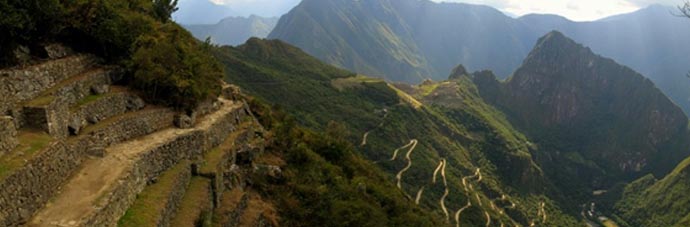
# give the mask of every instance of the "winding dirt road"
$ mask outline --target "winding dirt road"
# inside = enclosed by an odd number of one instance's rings
[[[405,168],[402,169],[396,176],[397,183],[397,187],[400,189],[402,189],[401,182],[402,176],[404,172],[405,172],[411,168],[412,164],[411,155],[418,143],[419,142],[415,139],[414,139],[409,142],[411,143],[405,146],[412,145],[408,151],[405,157],[408,162],[408,163]],[[396,150],[396,151],[393,158],[394,161],[395,155],[396,155],[398,150]]]
[[[367,140],[369,133],[383,126],[384,122],[388,115],[388,113],[387,109],[383,109],[385,113],[381,121],[377,126],[370,130],[364,133],[361,144],[359,145],[362,147],[366,145],[367,144]]]
[[[415,201],[416,206],[417,205],[419,205],[422,195],[424,191],[425,187],[422,187],[417,193]]]
[[[444,193],[439,202],[441,208],[445,215],[447,220],[449,219],[449,213],[446,206],[445,205],[445,200],[449,193],[449,189],[447,183],[445,171],[446,167],[446,160],[444,159],[440,162],[442,163],[441,174],[445,188]]]

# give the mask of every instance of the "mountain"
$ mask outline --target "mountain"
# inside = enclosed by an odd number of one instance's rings
[[[485,6],[457,3],[437,3],[426,0],[364,0],[358,1],[336,0],[305,0],[281,19],[269,38],[283,40],[298,47],[328,63],[361,73],[394,81],[417,83],[427,78],[443,80],[448,72],[458,63],[465,65],[470,71],[492,69],[502,80],[510,76],[528,54],[537,38],[552,30],[559,30],[573,39],[590,47],[599,54],[615,59],[648,77],[687,112],[690,112],[690,81],[684,76],[690,69],[687,65],[690,60],[690,46],[683,44],[690,36],[690,21],[673,15],[675,8],[656,5],[631,13],[591,22],[574,22],[560,16],[531,14],[518,18],[511,18],[495,9]]]
[[[322,1],[305,0],[287,14],[283,16],[269,38],[280,39],[297,46],[328,63],[369,75],[381,77],[395,81],[402,81],[415,83],[427,78],[440,79],[442,75],[450,71],[458,62],[467,65],[471,70],[484,68],[490,66],[489,62],[507,66],[497,70],[506,75],[517,65],[528,49],[516,49],[511,47],[527,47],[522,41],[526,39],[520,32],[511,32],[527,30],[524,25],[506,16],[499,11],[489,7],[465,4],[435,3],[428,1],[406,0],[397,1],[387,0],[365,0],[361,1],[331,0]]]
[[[204,40],[209,37],[211,38],[211,42],[215,44],[226,45],[238,45],[243,43],[251,37],[265,38],[272,30],[275,26],[279,18],[266,18],[253,15],[248,17],[226,17],[216,24],[210,25],[201,24],[199,25],[182,25],[188,30],[199,40]]]
[[[217,4],[209,0],[183,0],[178,3],[179,10],[173,13],[172,17],[178,24],[213,24],[218,23],[221,19],[232,16],[240,16],[240,14],[226,6]]]
[[[646,176],[626,186],[622,199],[616,205],[616,213],[619,218],[626,221],[624,226],[688,226],[690,223],[690,199],[687,195],[688,190],[690,190],[690,159],[686,159],[669,174],[660,180],[658,180],[652,175]]]
[[[690,154],[688,120],[682,110],[666,97],[651,81],[627,67],[618,64],[614,61],[595,54],[589,49],[566,37],[562,33],[554,31],[539,39],[536,46],[513,76],[503,83],[490,75],[474,78],[484,99],[497,106],[507,114],[510,121],[536,143],[541,148],[535,156],[538,163],[549,172],[552,179],[569,179],[561,182],[560,188],[579,188],[586,191],[609,189],[619,183],[628,181],[647,174],[663,175],[671,171],[674,166]]]
[[[250,39],[246,44],[235,47],[226,46],[216,50],[216,55],[226,67],[226,80],[238,85],[246,92],[288,113],[301,125],[320,132],[346,131],[345,139],[356,145],[357,151],[387,173],[388,179],[421,208],[432,211],[446,218],[446,224],[456,225],[455,214],[459,212],[458,221],[461,226],[478,226],[486,223],[527,226],[532,222],[549,226],[578,226],[577,210],[564,202],[566,195],[545,178],[545,170],[534,161],[532,155],[536,148],[524,135],[511,125],[500,111],[482,101],[477,88],[467,76],[441,82],[428,81],[419,85],[391,84],[382,80],[342,70],[321,62],[297,48],[277,40]],[[453,95],[446,101],[434,98],[446,93]],[[542,219],[542,208],[548,212],[548,219]]]

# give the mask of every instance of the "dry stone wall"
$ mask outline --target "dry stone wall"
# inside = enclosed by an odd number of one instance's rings
[[[0,116],[0,158],[4,154],[14,149],[18,144],[17,136],[17,132],[14,121],[11,117],[5,116]]]
[[[46,149],[38,152],[27,165],[22,168],[17,170],[0,180],[0,207],[4,207],[0,211],[0,226],[16,226],[26,222],[36,210],[40,209],[42,205],[48,201],[59,187],[63,184],[74,169],[78,167],[82,160],[81,155],[71,150],[70,147],[62,142],[56,142]]]
[[[81,105],[75,110],[70,115],[68,126],[71,135],[77,135],[86,126],[95,124],[103,120],[132,111],[137,111],[144,107],[144,101],[139,97],[133,94],[125,92],[119,92],[117,93],[109,94],[95,101]]]
[[[55,85],[59,82],[79,73],[96,64],[96,58],[88,55],[77,55],[73,56],[49,61],[36,65],[24,68],[17,68],[4,70],[0,70],[0,97],[4,97],[0,101],[0,113],[6,115],[14,109],[18,103],[24,102],[35,98],[44,91]]]

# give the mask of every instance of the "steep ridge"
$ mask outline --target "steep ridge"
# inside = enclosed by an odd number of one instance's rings
[[[615,209],[617,217],[621,220],[622,226],[687,226],[689,219],[690,209],[687,208],[690,203],[688,199],[687,192],[690,187],[690,179],[688,174],[690,170],[690,159],[686,159],[671,172],[660,180],[655,179],[653,175],[648,175],[633,182],[626,186],[621,200],[616,203]]]
[[[533,152],[537,161],[553,181],[571,198],[586,199],[589,195],[583,192],[606,189],[620,182],[626,182],[649,173],[663,175],[689,154],[688,148],[688,120],[680,109],[657,89],[652,82],[632,70],[613,61],[594,54],[591,50],[554,31],[541,38],[524,63],[507,82],[499,83],[492,74],[478,74],[473,77],[484,99],[496,105],[507,114],[511,122],[527,134],[539,147],[539,152]]]
[[[312,0],[303,2],[282,18],[275,29],[268,37],[272,39],[280,39],[299,47],[325,62],[360,73],[399,82],[418,83],[425,79],[444,80],[447,73],[458,63],[464,64],[470,71],[492,69],[501,80],[509,77],[529,53],[535,42],[544,34],[552,30],[559,30],[578,42],[590,47],[596,52],[631,67],[649,78],[686,111],[690,112],[690,96],[687,75],[690,48],[683,42],[690,37],[690,23],[686,18],[674,16],[675,7],[653,5],[635,12],[589,22],[576,22],[554,15],[528,15],[518,18],[512,18],[491,7],[459,3],[439,3],[427,0],[363,0],[359,1],[329,0],[318,1]]]
[[[362,1],[334,0],[321,1],[317,0],[305,0],[287,14],[280,19],[276,27],[268,37],[272,39],[280,39],[297,46],[333,65],[353,70],[359,73],[403,81],[419,81],[435,74],[413,38],[412,29],[406,22],[407,18],[394,9],[396,2],[386,0],[382,1],[366,0]],[[320,42],[314,42],[317,36]]]
[[[407,150],[399,147],[407,143],[411,137],[417,139],[417,145],[409,157],[413,164],[404,174],[400,183],[403,193],[415,202],[419,193],[419,207],[444,215],[439,202],[447,189],[440,184],[431,184],[438,165],[439,160],[446,159],[446,175],[448,194],[443,203],[447,210],[455,212],[467,204],[467,197],[480,201],[462,213],[461,225],[486,225],[488,213],[493,224],[514,223],[527,226],[531,211],[536,211],[542,196],[524,196],[544,193],[554,189],[545,179],[540,169],[530,157],[528,141],[515,130],[507,130],[509,123],[499,115],[497,111],[480,99],[476,89],[466,90],[464,94],[473,95],[475,102],[467,108],[452,109],[427,102],[406,86],[388,84],[384,81],[353,74],[321,63],[299,50],[280,41],[250,39],[246,44],[236,47],[226,47],[216,50],[216,55],[227,67],[227,80],[241,87],[251,95],[275,105],[291,103],[282,107],[299,123],[312,129],[328,132],[337,131],[346,132],[345,138],[352,143],[360,144],[363,134],[381,123],[381,110],[387,110],[386,123],[368,134],[366,146],[360,147],[358,152],[370,160],[374,160],[387,173],[391,182],[396,182],[395,174],[408,165],[407,160],[396,158],[391,162],[391,152]],[[524,205],[509,212],[502,212],[491,208],[490,200],[504,193]],[[548,208],[554,212],[549,219],[550,224],[569,226],[576,222],[573,217],[563,213],[554,202],[548,202]],[[482,169],[481,181],[474,185],[467,185],[472,194],[464,194],[461,179],[466,175],[472,175],[478,167]],[[418,93],[429,95],[433,89],[420,89]],[[468,78],[461,84],[472,83]]]

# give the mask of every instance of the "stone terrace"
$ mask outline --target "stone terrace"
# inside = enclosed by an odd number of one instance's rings
[[[212,214],[220,215],[216,220],[231,220],[225,216],[232,214],[244,216],[243,223],[259,223],[255,226],[268,226],[262,213],[268,205],[264,204],[249,215],[242,215],[243,208],[233,212],[220,212],[237,209],[220,206],[233,195],[224,195],[227,190],[245,194],[246,176],[255,170],[251,158],[262,154],[263,148],[263,129],[253,117],[236,86],[224,85],[223,97],[205,103],[198,109],[189,115],[166,108],[148,105],[138,95],[127,88],[113,85],[122,75],[117,68],[98,64],[100,60],[90,55],[72,54],[63,55],[32,66],[0,70],[0,94],[4,97],[0,102],[0,226],[118,226],[142,226],[168,226],[172,223],[193,223],[210,222]],[[237,221],[217,224],[223,226],[237,226]],[[249,204],[256,204],[257,200],[247,194]]]

